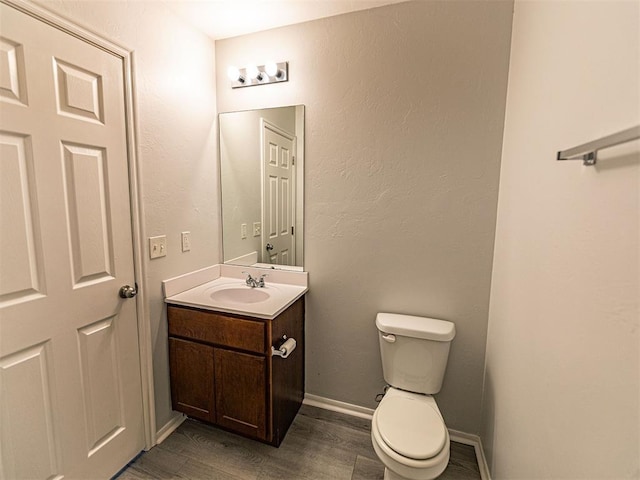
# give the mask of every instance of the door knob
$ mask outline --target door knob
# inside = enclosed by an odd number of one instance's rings
[[[138,292],[137,282],[134,287],[127,285],[122,286],[119,291],[119,296],[122,298],[132,298],[136,296]]]
[[[269,251],[273,250],[274,248],[274,246],[272,244],[268,243],[266,245],[266,250]]]

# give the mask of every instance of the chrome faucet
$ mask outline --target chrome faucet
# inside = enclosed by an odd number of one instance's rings
[[[253,278],[249,272],[243,271],[242,273],[247,275],[245,282],[247,286],[253,288],[257,287],[261,288],[265,287],[265,283],[264,279],[267,275],[268,274],[263,274],[258,278]]]

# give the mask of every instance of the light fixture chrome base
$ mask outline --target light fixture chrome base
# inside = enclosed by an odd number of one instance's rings
[[[248,75],[247,68],[243,68],[239,69],[239,78],[231,81],[231,88],[239,88],[252,86],[265,85],[289,81],[288,62],[279,62],[279,63],[263,65],[256,67],[258,73],[256,78],[252,78]]]

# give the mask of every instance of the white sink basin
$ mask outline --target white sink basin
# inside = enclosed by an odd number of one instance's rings
[[[251,288],[245,284],[244,278],[221,277],[166,298],[165,303],[188,306],[216,311],[253,316],[258,318],[273,319],[307,291],[307,286],[271,282],[267,281],[265,287]]]
[[[239,287],[241,288],[229,288],[217,290],[210,294],[210,298],[214,301],[219,302],[229,302],[241,304],[251,304],[266,301],[272,296],[262,289],[246,287],[245,288]]]

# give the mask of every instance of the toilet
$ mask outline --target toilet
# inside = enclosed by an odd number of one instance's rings
[[[447,363],[450,344],[455,335],[455,326],[452,322],[421,317],[387,313],[377,313],[376,324],[378,331],[384,379],[390,385],[373,415],[371,433],[374,450],[385,467],[384,480],[427,480],[437,478],[446,468],[449,460],[450,444],[449,434],[436,402],[432,395],[440,391]]]

